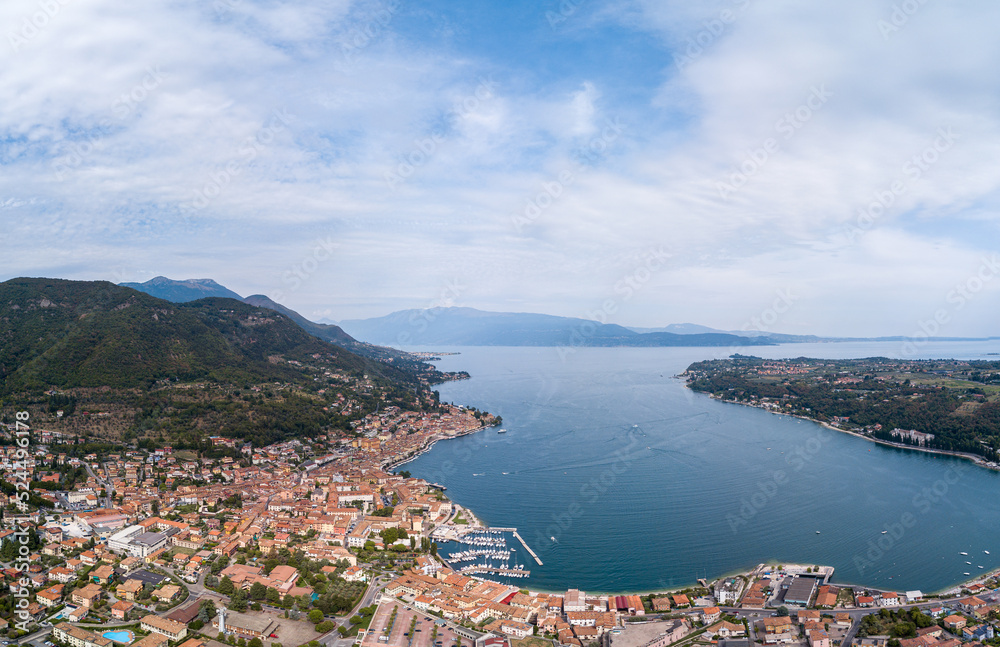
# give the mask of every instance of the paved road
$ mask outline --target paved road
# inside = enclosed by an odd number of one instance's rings
[[[334,620],[336,625],[332,631],[319,638],[319,642],[330,647],[348,647],[356,641],[356,637],[341,638],[337,630],[340,626],[350,627],[350,618],[357,614],[358,610],[373,604],[375,598],[381,594],[384,588],[383,581],[388,582],[390,578],[382,574],[374,577],[358,604],[347,614]]]
[[[89,462],[84,461],[83,464],[87,473],[90,477],[95,479],[102,488],[105,489],[107,495],[102,504],[100,498],[98,502],[99,507],[111,508],[112,506],[111,500],[114,494],[114,489],[111,483],[105,481],[94,473]],[[102,463],[102,469],[104,469],[104,465]]]

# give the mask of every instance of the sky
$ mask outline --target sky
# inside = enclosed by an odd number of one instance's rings
[[[240,294],[265,294],[317,321],[382,316],[396,310],[454,305],[501,311],[538,312],[650,327],[689,321],[718,328],[849,336],[934,334],[948,336],[1000,335],[1000,73],[1000,5],[992,0],[820,0],[813,2],[745,0],[518,0],[466,2],[395,0],[6,0],[0,4],[0,280],[26,275],[113,282],[210,277]]]

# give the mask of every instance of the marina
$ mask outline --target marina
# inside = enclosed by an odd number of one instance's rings
[[[516,528],[505,527],[501,528],[474,528],[457,535],[449,536],[446,540],[470,548],[454,551],[442,556],[450,565],[464,575],[492,575],[515,579],[530,577],[530,571],[517,561],[516,548],[508,546],[506,533],[511,533],[522,545],[529,554],[541,565],[540,560],[519,534]]]

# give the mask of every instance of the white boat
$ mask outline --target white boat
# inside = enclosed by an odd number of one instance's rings
[[[965,573],[963,573],[963,575],[968,576],[971,574],[967,572]]]
[[[887,532],[888,531],[884,530],[880,533],[884,535],[885,534],[887,534]]]
[[[557,543],[557,541],[555,537],[554,536],[550,536],[551,541]]]
[[[497,433],[500,434],[506,433],[507,431],[508,430],[502,428],[498,430]]]
[[[984,553],[988,555],[990,554],[988,550],[984,550]]]
[[[960,555],[965,556],[969,555],[968,554],[967,552],[960,552]]]

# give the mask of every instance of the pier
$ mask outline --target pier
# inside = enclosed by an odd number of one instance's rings
[[[528,545],[525,541],[519,534],[516,529],[508,529],[512,531],[514,537],[520,541],[520,542],[531,556],[534,558],[538,565],[543,565],[542,560],[538,556]]]
[[[464,575],[473,574],[491,574],[512,577],[526,577],[530,576],[530,571],[518,569],[502,569],[490,567],[486,567],[478,565],[462,567],[459,572]]]

